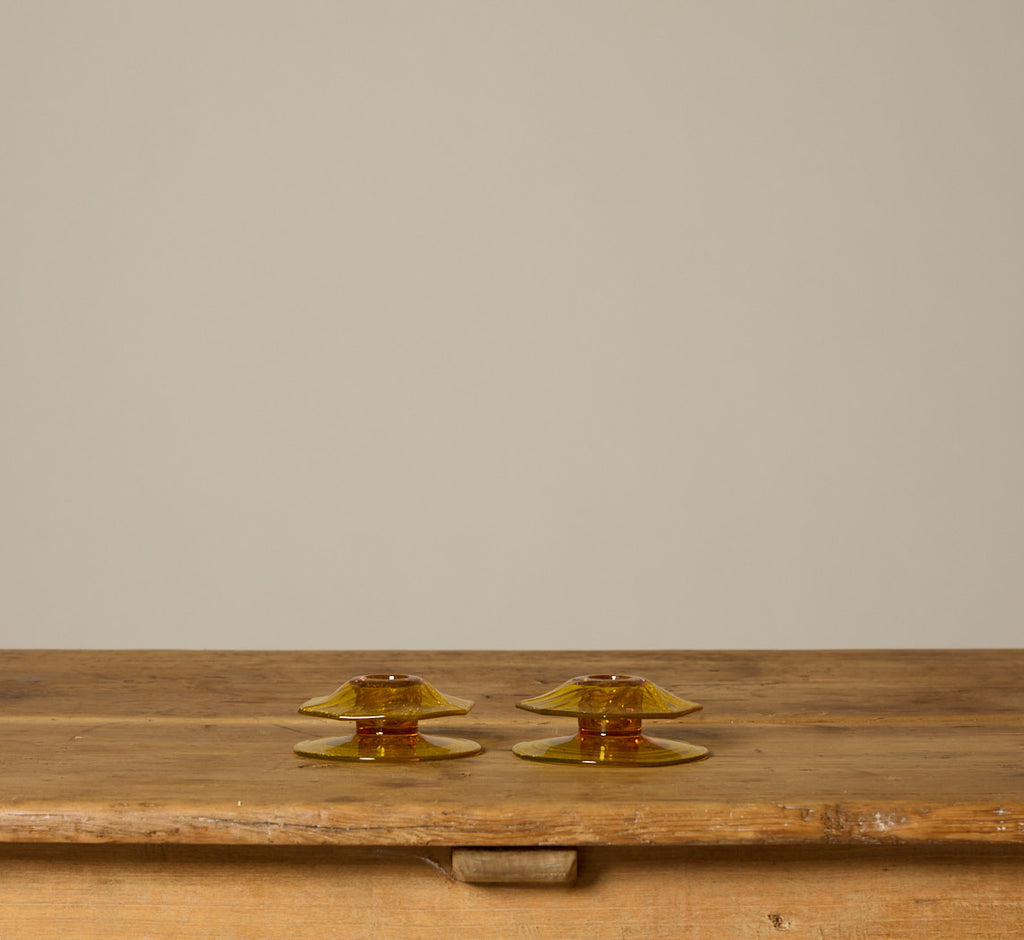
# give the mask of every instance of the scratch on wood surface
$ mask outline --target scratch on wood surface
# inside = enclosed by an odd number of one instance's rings
[[[825,807],[821,811],[820,815],[826,841],[839,840],[844,840],[850,836],[850,821],[846,813],[840,804],[836,803]]]
[[[87,734],[92,731],[103,726],[107,722],[101,722],[93,724],[81,729],[75,734],[68,738],[65,744],[68,745],[73,744],[75,741],[80,740]]]
[[[455,880],[452,876],[451,872],[443,865],[436,860],[428,856],[420,855],[414,856],[420,861],[425,863],[439,872],[449,881],[454,882]]]

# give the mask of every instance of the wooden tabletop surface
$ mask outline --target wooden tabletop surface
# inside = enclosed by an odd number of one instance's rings
[[[1024,650],[955,651],[705,652],[471,652],[15,651],[0,655],[0,841],[330,845],[663,845],[954,841],[1024,843]],[[514,742],[574,732],[574,721],[517,711],[514,702],[550,689],[576,674],[637,673],[705,708],[683,719],[644,722],[647,733],[707,746],[713,756],[698,763],[649,768],[546,765],[519,760],[510,753]],[[348,733],[352,724],[298,716],[295,709],[309,697],[327,694],[353,675],[384,671],[417,673],[446,693],[476,700],[469,715],[422,723],[422,732],[473,738],[485,747],[478,758],[405,765],[328,763],[300,758],[291,749],[300,739]]]

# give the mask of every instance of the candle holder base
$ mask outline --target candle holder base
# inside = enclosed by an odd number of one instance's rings
[[[572,736],[550,738],[516,744],[513,748],[514,755],[529,760],[559,763],[583,764],[660,766],[701,760],[710,755],[706,747],[642,735],[625,739],[608,736],[592,740],[596,736],[577,734]]]
[[[294,746],[295,753],[303,757],[337,761],[385,761],[406,762],[440,760],[473,756],[481,752],[481,746],[472,740],[419,734],[410,735],[375,735],[358,734],[301,741]]]

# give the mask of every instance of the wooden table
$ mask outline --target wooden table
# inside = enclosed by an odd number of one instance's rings
[[[283,937],[762,938],[1024,937],[1024,650],[901,652],[137,652],[9,651],[1,658],[0,687],[3,750],[0,779],[0,937]],[[638,673],[705,707],[682,720],[645,723],[647,732],[707,746],[713,756],[699,763],[644,769],[537,764],[512,757],[514,742],[573,731],[573,721],[518,712],[513,704],[581,673]],[[467,716],[424,723],[422,731],[474,738],[486,748],[478,758],[408,765],[326,763],[298,758],[291,745],[303,738],[345,733],[350,725],[297,716],[297,705],[358,673],[409,671],[477,704]],[[560,884],[480,885],[452,878],[453,849],[533,846],[537,873],[558,860],[543,847],[577,849],[578,880]]]

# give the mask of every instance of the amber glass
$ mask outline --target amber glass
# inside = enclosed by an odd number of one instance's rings
[[[418,720],[464,714],[474,705],[472,701],[443,695],[421,677],[405,674],[380,674],[354,677],[329,696],[312,699],[299,708],[299,713],[335,719],[356,721],[355,734],[299,742],[293,749],[301,756],[340,761],[421,761],[468,757],[480,752],[481,747],[471,740],[423,735],[418,732]]]
[[[675,696],[642,677],[621,675],[588,675],[574,678],[550,692],[517,703],[517,707],[541,714],[578,718],[577,735],[551,738],[516,744],[512,752],[524,759],[553,762],[613,765],[666,765],[698,760],[708,756],[707,748],[676,741],[649,737],[642,733],[642,720],[650,718],[673,718],[700,710],[702,706]]]

